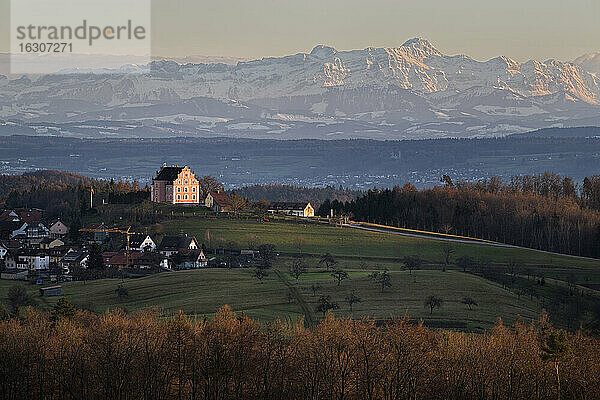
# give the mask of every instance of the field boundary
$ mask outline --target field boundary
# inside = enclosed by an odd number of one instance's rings
[[[600,259],[563,253],[550,252],[550,251],[507,244],[488,240],[455,235],[424,231],[375,224],[362,222],[351,222],[342,226],[346,227],[368,231],[415,237],[436,240],[473,244],[478,244],[490,246],[528,250],[547,254],[591,261],[600,262]]]
[[[361,222],[355,222],[353,221],[344,226],[355,227],[369,227],[409,234],[421,235],[437,239],[451,239],[468,242],[476,242],[499,246],[514,247],[518,247],[511,245],[489,240],[465,236],[448,234],[435,232],[389,226],[371,223]]]

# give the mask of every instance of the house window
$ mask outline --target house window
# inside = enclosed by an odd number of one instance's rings
[[[177,189],[177,192],[180,192],[181,190],[181,189],[179,186]]]
[[[192,200],[195,200],[196,198],[196,196],[194,195],[192,195]]]
[[[186,194],[184,197],[185,201],[186,200],[188,199],[188,195]]]
[[[192,192],[195,192],[196,190],[196,188],[194,187],[192,187]]]
[[[177,200],[180,200],[181,198],[181,196],[179,195],[177,195]]]

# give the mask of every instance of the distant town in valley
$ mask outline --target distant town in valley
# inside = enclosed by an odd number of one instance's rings
[[[309,140],[291,141],[269,140],[180,138],[176,139],[78,139],[42,136],[35,137],[19,136],[0,137],[0,173],[11,174],[53,169],[58,165],[63,169],[99,179],[137,181],[142,185],[150,185],[157,165],[161,165],[166,158],[180,164],[189,163],[204,175],[214,176],[229,190],[253,185],[280,184],[308,187],[342,187],[354,190],[366,190],[376,187],[391,187],[409,182],[419,188],[432,187],[439,183],[440,176],[447,174],[455,180],[472,182],[497,177],[509,180],[513,175],[536,174],[551,171],[580,181],[587,176],[599,173],[600,147],[600,128],[582,128],[578,129],[552,129],[495,139],[457,139],[386,141],[364,140],[342,141],[319,141]]]

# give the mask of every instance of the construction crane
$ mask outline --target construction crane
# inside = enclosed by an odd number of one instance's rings
[[[78,231],[83,232],[92,232],[111,233],[115,233],[122,234],[126,236],[126,258],[127,266],[129,266],[130,250],[130,239],[132,235],[137,235],[137,233],[131,231],[131,226],[126,229],[106,228],[83,228]]]

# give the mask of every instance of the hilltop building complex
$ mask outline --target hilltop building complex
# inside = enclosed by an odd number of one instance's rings
[[[188,166],[181,167],[179,166],[168,166],[164,164],[160,171],[157,171],[157,175],[152,181],[152,191],[151,196],[152,202],[178,204],[188,204],[192,205],[200,203],[200,196],[199,183],[194,174]]]

